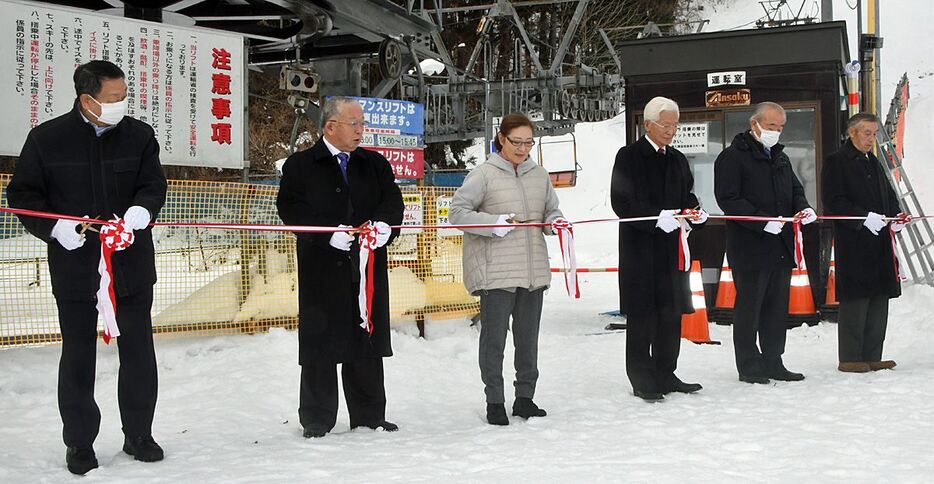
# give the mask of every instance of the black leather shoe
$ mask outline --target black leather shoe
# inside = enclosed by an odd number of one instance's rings
[[[771,381],[766,377],[760,375],[746,374],[740,374],[739,379],[740,381],[752,384],[767,384]]]
[[[382,430],[386,432],[394,432],[399,430],[398,425],[388,421],[384,420],[381,422],[376,424],[370,425],[360,425],[373,430]],[[356,428],[361,426],[354,426],[351,428]]]
[[[91,448],[68,447],[66,451],[66,464],[69,471],[74,474],[79,475],[83,475],[92,470],[99,467],[94,450]]]
[[[504,404],[487,404],[487,420],[489,424],[503,426],[509,425],[509,421],[506,413]]]
[[[303,429],[303,437],[307,439],[310,438],[319,438],[323,437],[327,434],[329,430],[325,428],[316,426],[308,426]]]
[[[801,373],[792,372],[783,367],[782,367],[774,371],[768,373],[768,377],[775,380],[784,381],[800,381],[805,379],[805,376]]]
[[[520,397],[515,400],[512,410],[512,415],[527,419],[533,417],[543,417],[547,415],[547,412],[536,405],[531,398]]]
[[[154,462],[163,460],[164,456],[164,451],[154,440],[151,436],[140,436],[132,437],[126,436],[124,444],[123,451],[129,455],[133,456],[136,460],[144,462]]]
[[[639,390],[634,390],[633,392],[635,396],[640,398],[648,402],[658,402],[664,400],[663,394],[658,392],[647,392]]]
[[[686,383],[673,376],[670,382],[663,392],[663,394],[666,394],[674,392],[681,393],[694,393],[702,389],[702,385],[695,383]]]

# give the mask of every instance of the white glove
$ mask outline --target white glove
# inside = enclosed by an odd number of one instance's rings
[[[354,240],[354,236],[348,232],[344,231],[334,232],[331,237],[329,243],[331,246],[339,250],[345,251],[349,251]],[[351,226],[345,225],[339,225],[338,228],[351,228]]]
[[[79,224],[79,222],[66,220],[58,220],[51,231],[51,237],[59,242],[66,250],[71,251],[83,246],[85,242],[85,238],[84,234],[78,234],[75,229]]]
[[[498,237],[504,237],[516,227],[510,226],[504,226],[502,227],[497,227],[493,228],[493,234]],[[506,224],[511,222],[507,221],[516,215],[514,214],[510,214],[506,215],[500,215],[495,224],[500,225]]]
[[[800,211],[795,215],[795,219],[799,220],[803,225],[809,224],[817,220],[817,216],[815,212],[812,208],[807,208]]]
[[[124,216],[124,227],[131,230],[138,230],[145,229],[149,224],[151,220],[151,216],[148,210],[143,207],[135,205],[127,209]]]
[[[556,217],[551,223],[551,228],[553,232],[557,233],[559,230],[572,228],[572,224],[563,217]]]
[[[883,215],[873,212],[869,212],[863,224],[867,229],[875,235],[879,235],[879,231],[885,226],[887,222],[883,219]]]
[[[701,224],[705,223],[708,219],[709,215],[706,211],[702,209],[686,209],[682,212],[686,215],[692,216],[687,219],[693,224]]]
[[[378,221],[374,223],[377,233],[376,238],[377,248],[382,247],[387,243],[389,238],[391,234],[391,229],[389,225],[384,222]]]
[[[679,210],[661,210],[656,225],[656,227],[666,233],[670,233],[680,227],[680,222],[673,217]]]
[[[766,232],[776,235],[780,234],[782,230],[784,223],[779,221],[768,221],[763,230]]]
[[[912,221],[912,217],[904,212],[902,212],[897,215],[898,220],[890,222],[893,232],[897,233],[903,230],[906,225]]]

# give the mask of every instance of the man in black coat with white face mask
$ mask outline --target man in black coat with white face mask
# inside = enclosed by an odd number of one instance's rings
[[[117,340],[119,355],[118,401],[125,440],[123,450],[137,460],[151,462],[163,459],[163,449],[152,439],[151,430],[157,396],[157,367],[152,335],[151,309],[156,278],[153,241],[149,225],[165,203],[167,184],[159,158],[159,147],[152,128],[144,122],[125,116],[127,104],[127,87],[122,70],[108,61],[92,61],[77,68],[73,77],[77,96],[72,111],[42,124],[30,131],[7,190],[10,207],[78,216],[108,218],[112,214],[124,215],[125,227],[134,230],[135,242],[112,256],[117,323],[121,332]],[[68,470],[81,475],[99,466],[92,446],[99,432],[101,414],[94,399],[97,322],[96,295],[100,280],[98,265],[101,256],[99,239],[77,233],[78,222],[20,216],[26,230],[47,243],[52,290],[57,302],[62,342],[58,394]]]
[[[789,381],[804,380],[804,375],[786,370],[782,360],[786,338],[786,322],[791,271],[795,267],[793,225],[777,221],[730,221],[726,222],[726,248],[736,288],[733,328],[734,351],[740,380],[749,383],[768,383],[770,379]],[[759,103],[750,119],[750,129],[736,135],[731,145],[720,154],[715,162],[715,197],[725,216],[794,217],[806,225],[818,218],[805,199],[804,190],[778,140],[787,120],[784,109],[775,102]]]

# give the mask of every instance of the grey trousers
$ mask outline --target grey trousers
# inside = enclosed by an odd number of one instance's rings
[[[873,362],[881,360],[887,324],[887,319],[889,300],[888,296],[877,296],[869,298],[863,298],[840,301],[838,317],[838,353],[840,362]]]
[[[482,292],[480,299],[481,332],[479,343],[479,363],[482,380],[485,386],[486,402],[490,404],[505,404],[503,372],[503,359],[510,316],[512,316],[512,328],[515,351],[514,363],[516,371],[515,397],[533,398],[539,373],[537,363],[538,340],[544,289],[540,288],[532,291],[522,288],[516,288],[515,292],[497,289]]]

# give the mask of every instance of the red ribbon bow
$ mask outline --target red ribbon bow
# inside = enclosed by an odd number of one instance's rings
[[[134,241],[133,231],[125,227],[123,218],[116,218],[101,227],[99,235],[100,239],[101,256],[98,267],[98,271],[101,277],[97,294],[97,310],[103,319],[104,327],[103,340],[108,345],[111,339],[121,335],[116,320],[116,303],[113,282],[113,270],[111,258],[113,253],[128,248]]]
[[[377,247],[377,229],[369,220],[357,228],[359,249],[360,287],[358,291],[358,302],[361,321],[360,327],[367,331],[367,335],[372,335],[374,330],[371,314],[374,289],[374,274],[373,253]]]

